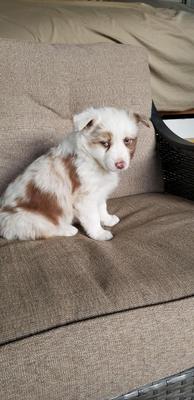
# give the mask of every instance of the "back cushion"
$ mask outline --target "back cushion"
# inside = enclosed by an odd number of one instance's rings
[[[41,44],[22,41],[0,39],[0,194],[4,191],[9,182],[15,178],[32,161],[51,147],[59,143],[72,128],[72,115],[90,106],[111,106],[133,110],[150,116],[151,103],[150,80],[146,53],[142,48],[138,48],[128,45],[106,44],[84,45],[63,45]],[[131,168],[122,174],[121,182],[113,197],[161,190],[161,179],[155,149],[154,130],[141,125],[136,153]]]

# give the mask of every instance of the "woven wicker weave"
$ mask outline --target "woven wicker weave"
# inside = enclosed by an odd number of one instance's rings
[[[189,199],[194,200],[194,144],[188,141],[181,138],[171,131],[164,123],[162,119],[159,115],[154,105],[153,104],[152,111],[152,122],[155,129],[158,149],[161,161],[162,172],[164,181],[164,187],[166,192],[181,196]]]
[[[143,400],[194,400],[194,368],[190,369],[176,375],[171,376],[165,379],[162,379],[149,385],[145,385],[140,388],[130,392],[128,394],[122,395],[112,400],[132,400],[141,398]]]

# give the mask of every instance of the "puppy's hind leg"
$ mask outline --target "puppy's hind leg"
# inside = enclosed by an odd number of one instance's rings
[[[78,229],[72,225],[67,223],[66,223],[63,222],[58,225],[50,224],[44,225],[44,227],[37,232],[36,238],[39,239],[45,239],[55,237],[60,237],[58,236],[64,237],[68,237],[76,235],[78,231]]]
[[[47,239],[55,237],[68,237],[73,236],[77,234],[78,230],[77,228],[71,225],[65,224],[67,225],[59,226],[54,226],[54,224],[51,228],[51,226],[47,227],[46,226],[42,229],[36,232],[36,235],[34,239]]]
[[[73,226],[67,223],[62,223],[58,225],[55,225],[51,222],[42,216],[35,213],[31,212],[24,211],[20,209],[16,209],[14,213],[8,212],[0,212],[0,235],[9,240],[13,240],[17,239],[22,240],[29,240],[44,239],[59,236],[72,236],[76,234],[78,230]]]
[[[77,228],[72,225],[64,223],[62,224],[57,228],[56,226],[56,232],[55,236],[73,236],[77,234],[78,230]]]

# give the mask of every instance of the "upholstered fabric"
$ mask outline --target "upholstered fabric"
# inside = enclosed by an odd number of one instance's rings
[[[168,195],[160,194],[149,194],[132,196],[111,200],[109,209],[120,217],[122,221],[112,231],[115,235],[113,240],[109,242],[98,242],[88,238],[82,232],[72,238],[59,238],[32,242],[10,242],[0,239],[0,262],[1,268],[0,291],[1,295],[0,308],[0,343],[2,343],[60,325],[64,325],[85,319],[121,311],[134,309],[187,297],[194,293],[193,244],[194,222],[194,203]]]
[[[158,109],[163,110],[184,110],[193,108],[194,100],[194,81],[193,77],[194,63],[194,37],[193,33],[194,17],[194,10],[181,4],[181,0],[177,1],[156,0],[136,1],[98,1],[37,0],[5,0],[0,2],[0,37],[21,39],[39,42],[45,42],[73,44],[95,43],[102,42],[129,44],[146,48],[149,55],[149,62],[151,74],[152,97]]]
[[[0,40],[0,172],[0,193],[5,189],[10,180],[14,179],[32,160],[63,139],[64,135],[72,130],[72,115],[89,106],[114,106],[133,110],[150,116],[151,102],[150,84],[146,53],[142,49],[127,45],[106,44],[78,46],[40,44],[8,40]],[[132,168],[122,176],[121,184],[113,196],[119,196],[154,191],[160,191],[162,187],[155,150],[154,130],[141,125],[137,149]]]
[[[194,354],[193,346],[194,340],[194,298],[188,298],[145,308],[141,308],[75,323],[21,340],[6,346],[0,347],[0,399],[6,400],[110,400],[114,397],[145,384],[179,372],[193,366]]]

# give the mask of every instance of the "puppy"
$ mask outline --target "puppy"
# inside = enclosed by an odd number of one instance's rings
[[[149,127],[148,121],[141,115],[107,107],[105,108],[90,108],[79,114],[74,116],[74,131],[66,137],[62,143],[37,159],[20,175],[10,184],[1,199],[0,218],[0,235],[9,240],[17,239],[24,240],[44,239],[56,236],[74,236],[78,230],[72,225],[74,221],[79,221],[89,237],[98,240],[110,240],[113,236],[110,231],[104,229],[103,225],[111,227],[119,222],[119,218],[115,215],[110,215],[107,210],[106,201],[111,192],[115,189],[118,183],[118,173],[122,170],[126,170],[129,166],[134,154],[137,140],[138,122],[142,122]]]

